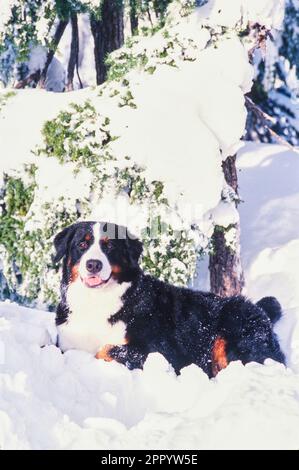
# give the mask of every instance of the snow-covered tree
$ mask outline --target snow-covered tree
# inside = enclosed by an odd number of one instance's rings
[[[253,86],[249,97],[260,109],[255,109],[248,101],[248,117],[246,138],[266,142],[275,142],[283,139],[295,146],[299,146],[299,129],[296,105],[296,100],[299,94],[299,57],[298,53],[299,47],[299,4],[297,0],[286,0],[284,19],[278,30],[270,33],[259,25],[253,25],[259,30],[258,34],[260,38],[261,48],[253,53],[252,59],[255,66],[256,74]]]
[[[28,0],[12,0],[0,4],[0,53],[0,78],[5,85],[14,80],[19,80],[18,87],[23,87],[27,85],[36,86],[37,82],[44,87],[46,83],[48,71],[68,24],[71,32],[68,39],[69,53],[68,63],[65,72],[65,86],[67,90],[72,90],[75,70],[78,76],[79,84],[82,88],[82,82],[79,75],[79,54],[81,46],[78,17],[84,15],[88,21],[83,23],[83,28],[90,28],[94,41],[94,65],[96,69],[97,84],[104,82],[106,73],[105,62],[106,55],[115,49],[122,46],[124,39],[124,2],[120,0]]]
[[[168,4],[173,0],[28,0],[5,0],[0,7],[0,80],[4,86],[17,82],[17,88],[38,85],[56,91],[71,91],[74,87],[74,75],[76,74],[76,88],[92,84],[89,77],[87,81],[80,78],[80,67],[85,55],[89,56],[90,46],[94,49],[93,65],[90,61],[88,66],[95,69],[95,83],[100,84],[106,79],[107,69],[105,61],[108,54],[123,45],[125,36],[128,37],[139,32],[150,34],[163,26]],[[53,83],[49,76],[55,75],[55,63],[54,56],[63,71],[60,75],[59,83]],[[125,28],[128,19],[130,19],[131,28]]]
[[[6,172],[2,186],[1,249],[4,273],[11,292],[28,301],[35,299],[55,303],[58,284],[57,266],[51,263],[52,237],[58,230],[79,218],[106,218],[104,208],[107,198],[114,201],[109,207],[116,207],[120,200],[130,210],[139,208],[138,216],[131,218],[137,226],[145,247],[142,262],[145,270],[176,284],[187,285],[194,277],[198,257],[203,253],[211,253],[212,291],[226,295],[240,292],[243,283],[240,263],[238,201],[234,156],[245,130],[246,112],[243,95],[249,92],[252,84],[253,70],[247,54],[256,44],[260,31],[248,26],[259,22],[271,29],[276,13],[275,2],[257,2],[254,9],[246,0],[235,3],[234,11],[224,0],[212,1],[194,11],[197,1],[177,0],[169,4],[161,27],[151,36],[147,30],[126,40],[125,46],[111,53],[108,59],[108,80],[98,88],[84,90],[55,97],[57,112],[48,116],[46,112],[35,113],[33,95],[22,94],[4,99],[4,112],[14,100],[31,99],[30,113],[40,120],[37,138],[38,148],[29,147],[34,153],[24,166]],[[40,111],[42,98],[47,109],[45,93],[37,98]]]

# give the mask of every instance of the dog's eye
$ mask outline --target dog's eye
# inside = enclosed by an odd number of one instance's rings
[[[105,238],[101,240],[102,244],[105,248],[109,250],[113,248],[113,243],[110,239],[106,238]]]
[[[84,250],[88,248],[88,243],[87,241],[83,241],[79,243],[79,248],[82,250]]]

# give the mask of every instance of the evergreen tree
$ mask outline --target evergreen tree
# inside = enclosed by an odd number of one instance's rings
[[[21,0],[13,0],[6,4],[7,11],[2,11],[0,27],[0,79],[5,86],[17,80],[17,89],[28,85],[45,87],[48,71],[68,23],[72,29],[69,60],[67,68],[66,89],[72,90],[75,70],[77,70],[80,87],[82,84],[78,72],[79,41],[78,14],[88,14],[94,39],[95,59],[95,64],[98,84],[103,82],[106,76],[105,60],[108,53],[122,46],[124,39],[124,4],[123,0],[31,0],[27,1]],[[43,46],[47,52],[44,63],[33,72],[28,69],[28,61],[33,48],[38,45]]]
[[[282,30],[273,35],[268,33],[265,29],[260,29],[259,34],[263,44],[263,54],[259,52],[253,56],[257,71],[254,83],[249,97],[252,102],[258,106],[262,112],[258,111],[248,100],[248,114],[246,139],[264,142],[274,142],[282,139],[294,146],[299,146],[299,127],[296,112],[296,98],[299,93],[298,81],[299,73],[299,0],[287,0]],[[259,29],[259,24],[253,26]]]
[[[0,81],[5,87],[17,82],[17,88],[28,86],[37,86],[46,87],[48,72],[68,25],[71,27],[70,54],[65,72],[66,78],[62,88],[70,92],[74,87],[74,76],[77,72],[79,87],[83,86],[79,74],[79,50],[82,54],[80,42],[80,24],[77,17],[83,14],[87,15],[94,42],[94,49],[96,76],[96,83],[100,84],[105,81],[107,74],[107,68],[106,59],[108,54],[122,46],[124,42],[124,17],[129,16],[131,27],[131,34],[138,34],[141,26],[143,32],[149,33],[163,26],[168,5],[174,0],[27,0],[10,0],[0,5]],[[28,62],[37,44],[41,46],[46,50],[44,62],[34,70],[29,69]],[[84,23],[85,33],[89,26]]]

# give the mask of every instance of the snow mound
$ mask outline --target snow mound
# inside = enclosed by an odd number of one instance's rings
[[[0,382],[0,447],[7,449],[84,449],[149,448],[159,449],[244,448],[297,448],[298,442],[299,403],[299,377],[281,365],[269,360],[264,366],[253,363],[245,367],[237,362],[232,364],[212,381],[194,364],[184,369],[178,378],[165,359],[158,354],[149,355],[143,371],[130,371],[120,364],[100,362],[86,352],[70,351],[63,355],[51,342],[55,342],[54,315],[43,311],[25,309],[14,304],[0,303],[1,322],[0,327],[2,347]]]
[[[206,18],[210,24],[217,26],[222,26],[232,28],[241,22],[241,23],[246,24],[249,22],[262,24],[269,28],[273,27],[279,29],[282,23],[284,15],[284,8],[285,0],[232,0],[228,3],[227,0],[211,0],[199,10],[199,12],[202,18]]]
[[[237,164],[240,172],[239,179],[241,199],[245,201],[240,207],[242,259],[244,264],[248,295],[255,300],[267,295],[275,295],[282,305],[285,315],[277,326],[277,330],[280,335],[283,348],[288,356],[288,364],[299,373],[299,278],[298,274],[299,252],[299,237],[298,233],[299,217],[299,163],[298,154],[281,145],[247,143],[238,153]]]

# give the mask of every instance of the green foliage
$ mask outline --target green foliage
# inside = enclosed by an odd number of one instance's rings
[[[190,38],[181,38],[178,33],[173,33],[166,25],[161,31],[162,38],[157,47],[148,50],[145,48],[141,50],[139,46],[139,37],[133,37],[126,41],[125,47],[110,54],[106,61],[108,69],[107,81],[119,81],[123,80],[127,73],[134,69],[143,70],[150,74],[154,74],[158,66],[162,64],[174,67],[178,66],[181,60],[188,61],[194,61],[194,56],[197,46],[194,40]]]
[[[7,103],[8,99],[15,96],[17,94],[13,91],[8,91],[10,92],[0,93],[0,113],[1,111]]]
[[[120,98],[119,107],[129,106],[130,107],[136,109],[137,107],[137,106],[134,101],[134,98],[130,90],[127,90],[125,94],[121,95]]]
[[[166,222],[161,219],[161,216],[158,215],[150,221],[150,226],[144,229],[142,234],[142,238],[144,246],[144,253],[142,262],[145,270],[149,272],[153,275],[161,279],[180,285],[186,285],[195,271],[196,260],[201,251],[194,249],[194,239],[188,235],[188,231],[176,231]],[[192,264],[192,270],[190,273],[187,261]]]
[[[40,45],[50,49],[53,47],[53,40],[56,24],[60,20],[68,21],[72,14],[88,13],[97,19],[101,19],[101,11],[104,0],[100,0],[97,2],[90,0],[11,0],[8,5],[1,6],[0,23],[0,54],[4,52],[4,58],[0,58],[0,75],[3,82],[6,83],[8,77],[13,74],[18,75],[13,69],[17,69],[16,62],[20,64],[26,65],[29,58],[30,52],[33,46]],[[117,8],[123,6],[123,0],[109,0]],[[6,77],[4,81],[2,77]]]
[[[14,290],[19,281],[17,275],[28,270],[31,265],[31,258],[26,252],[26,247],[29,241],[25,228],[25,219],[27,215],[34,198],[35,183],[34,178],[36,167],[33,165],[25,165],[23,179],[17,174],[4,174],[4,184],[2,189],[1,200],[2,213],[0,219],[0,252],[2,256],[2,261],[4,265],[4,271],[9,286]]]
[[[291,66],[295,66],[296,68],[297,77],[299,78],[299,15],[298,2],[291,0],[287,0],[286,5],[284,21],[284,28],[282,33],[282,37],[281,46],[279,51],[281,55],[289,60]]]
[[[132,47],[133,43],[131,40],[127,42],[127,48],[122,49],[115,54],[110,54],[107,58],[106,63],[108,67],[108,71],[107,78],[108,81],[119,81],[131,70],[137,68],[143,68],[149,60],[144,52],[137,55],[133,53]]]
[[[103,161],[111,159],[108,149],[108,144],[117,138],[109,133],[109,117],[99,117],[89,100],[83,106],[72,103],[69,111],[61,111],[57,117],[51,121],[47,121],[44,126],[42,133],[46,146],[37,150],[38,155],[56,156],[60,163],[72,162],[76,164],[77,169],[83,166],[97,171],[99,161]]]
[[[196,6],[200,6],[207,2],[205,1],[207,0],[201,0],[203,1],[197,0],[184,0],[181,5],[180,14],[182,17],[187,16],[193,11]]]
[[[150,26],[146,27],[148,32],[152,31],[152,32],[164,26],[166,14],[167,6],[174,0],[129,0],[130,15],[131,14],[142,19],[146,18],[150,22]],[[154,20],[158,21],[154,24]],[[142,32],[145,33],[144,29]]]

